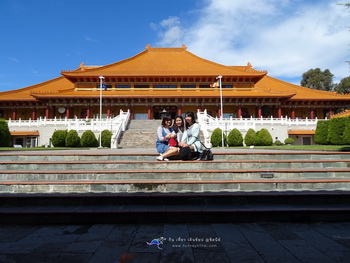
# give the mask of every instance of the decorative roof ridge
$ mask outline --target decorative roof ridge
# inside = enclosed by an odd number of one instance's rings
[[[331,118],[338,117],[348,117],[350,114],[350,109],[345,109],[345,110],[339,113],[335,114],[333,114]]]
[[[64,76],[60,76],[53,79],[36,84],[22,88],[14,90],[8,91],[0,92],[1,95],[11,94],[19,92],[21,92],[33,89],[34,88],[38,88],[42,86],[65,78]]]
[[[249,61],[246,66],[242,66],[244,67],[244,71],[251,72],[266,73],[267,75],[267,70],[260,70],[254,69],[251,63]]]

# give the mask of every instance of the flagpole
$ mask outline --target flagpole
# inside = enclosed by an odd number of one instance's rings
[[[221,75],[216,78],[217,79],[219,79],[220,96],[220,101],[221,117],[220,115],[221,123],[223,124],[223,106],[222,93],[222,86],[221,79],[222,81],[222,77]],[[224,125],[223,125],[222,126],[222,147],[224,147]]]
[[[102,126],[102,83],[103,79],[106,79],[102,76],[99,76],[100,82],[100,119],[99,117],[100,121],[100,129],[99,144],[99,148],[102,148],[101,138],[102,136],[102,128],[101,130]]]

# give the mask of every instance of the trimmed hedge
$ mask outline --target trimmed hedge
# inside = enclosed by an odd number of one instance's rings
[[[222,130],[220,128],[216,128],[211,135],[210,139],[211,145],[212,143],[212,147],[217,147],[222,146]],[[225,137],[224,139],[224,144],[225,142]]]
[[[329,125],[328,132],[328,136],[327,138],[330,143],[336,145],[342,145],[344,144],[343,137],[345,129],[345,127],[348,121],[348,118],[346,117],[340,117],[338,118],[334,118],[330,120]]]
[[[240,131],[236,128],[232,130],[231,131],[227,137],[227,142],[229,146],[243,146],[243,137]]]
[[[3,119],[0,119],[0,147],[9,147],[10,145],[11,133],[10,133],[7,121]]]
[[[80,138],[76,130],[70,130],[68,133],[66,138],[65,141],[67,147],[79,147],[80,145]]]
[[[316,127],[314,139],[316,144],[325,145],[329,144],[328,138],[329,120],[319,120]]]
[[[98,146],[98,142],[95,135],[94,134],[91,130],[88,130],[84,132],[81,137],[81,146],[84,147],[96,147]]]
[[[257,132],[257,146],[271,146],[273,144],[273,140],[271,135],[267,129],[264,128]]]
[[[111,146],[111,144],[112,132],[108,130],[103,130],[101,134],[102,138],[101,139],[101,145],[104,147],[106,147],[110,148]]]
[[[295,140],[292,138],[286,138],[284,141],[285,144],[293,144]]]
[[[256,131],[255,133],[254,129],[250,128],[247,132],[244,138],[244,142],[246,146],[251,146],[256,144],[257,138]]]
[[[343,140],[344,144],[349,145],[350,145],[350,119],[348,119],[348,120],[345,127],[343,136]]]
[[[65,141],[68,133],[67,130],[56,130],[53,134],[51,140],[52,145],[55,147],[64,147],[66,146],[66,142]]]

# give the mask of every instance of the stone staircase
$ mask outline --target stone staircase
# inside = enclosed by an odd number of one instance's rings
[[[119,141],[118,148],[137,148],[141,147],[146,148],[151,147],[155,147],[157,136],[156,132],[159,125],[161,125],[161,120],[131,120],[129,124],[128,129],[124,132]]]
[[[156,153],[133,154],[129,153],[76,153],[4,153],[0,155],[0,223],[105,223],[128,222],[225,222],[259,220],[350,220],[350,153],[307,152],[245,153],[226,153],[214,152],[215,160],[210,162],[196,161],[187,162],[176,160],[165,162],[155,161]]]

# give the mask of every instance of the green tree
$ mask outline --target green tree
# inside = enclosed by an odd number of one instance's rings
[[[254,129],[250,128],[247,132],[244,138],[245,145],[248,146],[256,145],[257,138],[256,131],[255,133]]]
[[[236,128],[232,130],[231,131],[227,137],[227,142],[229,146],[243,146],[243,137],[240,131]]]
[[[67,136],[67,130],[57,130],[53,133],[51,141],[53,146],[56,147],[65,147],[66,145],[65,140]]]
[[[10,142],[11,134],[9,130],[8,124],[6,120],[2,119],[0,119],[0,147],[6,147],[10,146]]]
[[[329,144],[328,137],[328,129],[330,121],[331,120],[319,120],[316,127],[314,139],[316,144],[324,145]]]
[[[211,135],[210,141],[213,147],[217,147],[222,145],[222,130],[220,128],[216,128]],[[224,139],[225,141],[225,138]]]
[[[98,143],[98,142],[95,135],[94,134],[91,130],[87,130],[82,134],[81,139],[81,146],[86,147],[97,147]]]
[[[79,147],[80,145],[80,138],[76,130],[70,130],[68,133],[66,138],[65,141],[67,147]]]
[[[340,82],[339,84],[335,85],[335,91],[339,94],[349,94],[350,92],[350,75],[349,77],[343,78]]]
[[[264,146],[271,146],[273,144],[273,140],[271,135],[267,129],[264,128],[257,132],[257,141],[259,143],[255,145]]]
[[[102,137],[101,143],[102,147],[106,147],[110,148],[111,146],[111,144],[112,132],[106,129],[107,130],[103,130],[101,134],[102,135],[101,139]]]
[[[301,86],[302,86],[314,89],[326,91],[332,91],[334,87],[333,81],[333,77],[334,75],[327,69],[323,71],[322,72],[320,68],[315,68],[317,69],[311,69],[304,73],[303,72],[301,83],[300,81]]]
[[[345,127],[348,121],[348,118],[346,117],[337,117],[339,118],[334,118],[330,120],[330,122],[328,130],[328,140],[331,144],[336,145],[342,145],[344,144],[343,137],[345,129]]]

